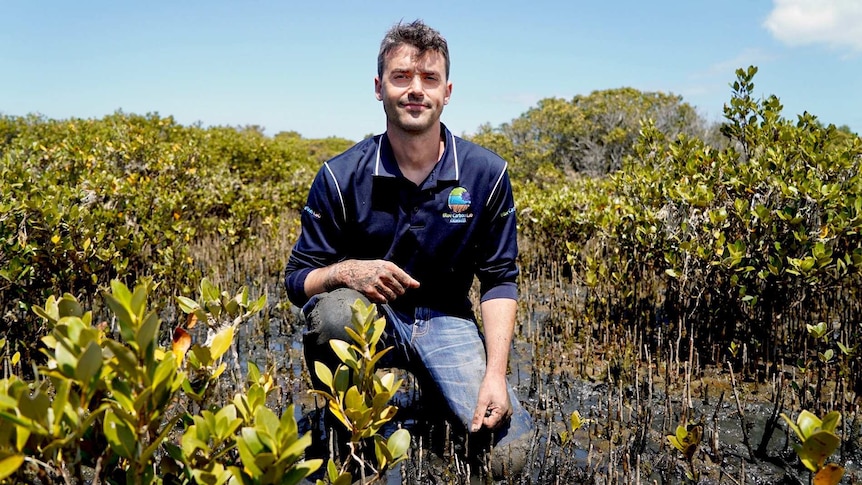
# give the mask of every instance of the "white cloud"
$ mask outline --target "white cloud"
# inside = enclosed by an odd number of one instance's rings
[[[848,48],[862,53],[862,3],[858,0],[773,0],[773,9],[762,25],[777,39],[789,45],[825,44],[837,48]]]

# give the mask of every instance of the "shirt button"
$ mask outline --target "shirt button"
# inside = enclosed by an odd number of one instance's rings
[[[419,209],[418,207],[414,207],[412,210],[413,214],[414,214],[418,213]]]

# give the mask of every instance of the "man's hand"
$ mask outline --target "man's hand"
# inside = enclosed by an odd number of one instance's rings
[[[389,303],[405,293],[407,289],[419,287],[419,283],[394,263],[383,260],[346,260],[330,266],[326,276],[324,286],[327,291],[340,287],[349,287],[362,293],[371,301],[377,303]]]
[[[480,388],[477,405],[474,414],[471,425],[471,432],[478,432],[483,426],[489,429],[495,429],[505,424],[512,415],[512,409],[505,379],[491,378],[486,375]]]

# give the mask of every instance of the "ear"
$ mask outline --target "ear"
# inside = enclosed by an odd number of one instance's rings
[[[444,98],[444,105],[447,105],[451,96],[452,92],[453,85],[451,82],[447,82],[446,94]]]
[[[382,83],[379,78],[380,77],[375,77],[374,80],[374,86],[376,99],[379,101],[382,101]]]

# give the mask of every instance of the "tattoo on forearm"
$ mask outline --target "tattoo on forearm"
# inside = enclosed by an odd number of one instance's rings
[[[349,287],[359,291],[363,291],[375,286],[377,279],[376,273],[369,274],[367,270],[363,271],[363,265],[355,261],[347,260],[333,265],[327,273],[324,283],[324,287],[327,292],[343,286]]]
[[[358,264],[351,262],[352,263],[345,264],[343,268],[344,274],[343,280],[349,282],[352,287],[356,289],[364,289],[374,284],[376,278],[374,275],[370,275],[366,272],[363,272],[361,266]]]
[[[333,264],[327,272],[326,277],[324,280],[324,290],[328,292],[337,289],[339,285],[338,286],[337,280],[338,282],[337,273],[339,264]]]

